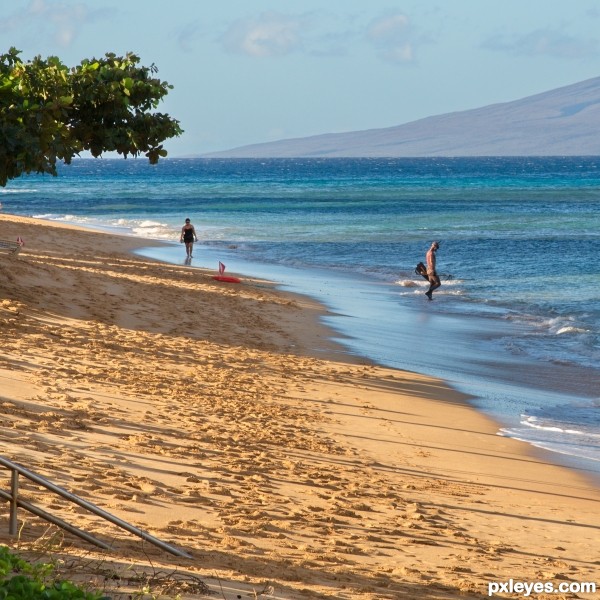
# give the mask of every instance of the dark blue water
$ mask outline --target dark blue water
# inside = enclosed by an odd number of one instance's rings
[[[475,403],[505,423],[505,433],[584,461],[588,465],[600,465],[600,410],[598,366],[600,362],[600,271],[595,263],[600,250],[600,158],[567,158],[369,159],[289,159],[273,160],[169,159],[152,166],[140,160],[83,160],[61,168],[59,178],[35,176],[13,181],[0,195],[6,212],[60,220],[174,242],[162,257],[179,262],[185,254],[176,242],[185,217],[191,217],[203,246],[196,249],[195,266],[212,266],[225,257],[229,269],[246,270],[319,297],[342,316],[331,319],[331,325],[348,336],[344,342],[352,351],[391,366],[439,375],[478,398]],[[424,298],[425,282],[413,273],[433,239],[441,240],[438,262],[443,284],[431,304]]]

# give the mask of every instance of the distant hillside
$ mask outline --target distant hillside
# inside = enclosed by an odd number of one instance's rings
[[[487,106],[482,108],[430,117],[393,127],[335,134],[328,134],[249,145],[222,152],[212,153],[204,156],[219,157],[404,157],[429,156],[527,156],[600,155],[600,76],[578,83],[514,101]]]

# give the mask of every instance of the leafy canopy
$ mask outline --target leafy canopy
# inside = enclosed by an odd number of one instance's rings
[[[11,48],[8,53],[0,55],[0,186],[4,186],[9,180],[31,172],[56,174],[56,162],[63,161],[69,165],[72,158],[83,151],[88,151],[96,158],[104,152],[116,152],[124,156],[137,156],[144,153],[152,165],[167,154],[161,143],[183,133],[178,121],[166,114],[152,112],[173,86],[156,78],[156,66],[145,67],[139,65],[139,57],[129,52],[124,58],[108,52],[103,59],[84,60],[75,68],[68,68],[54,55],[43,60],[39,55],[29,62],[22,62],[19,49]]]

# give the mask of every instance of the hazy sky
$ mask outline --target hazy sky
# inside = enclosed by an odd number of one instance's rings
[[[432,115],[468,109],[521,98],[600,75],[600,5],[594,0],[123,0],[1,0],[0,5],[0,36],[2,53],[14,46],[23,51],[22,57],[57,55],[70,67],[87,58],[130,51],[139,54],[144,65],[156,64],[159,77],[175,86],[160,109],[181,121],[185,135],[166,144],[171,156],[198,154],[259,142],[324,133],[389,127]]]

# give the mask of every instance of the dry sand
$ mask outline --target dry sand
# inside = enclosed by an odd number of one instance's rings
[[[243,273],[240,285],[215,282],[206,271],[150,261],[130,253],[145,241],[0,214],[0,239],[25,238],[26,245],[18,257],[0,256],[0,454],[23,465],[119,517],[192,554],[192,559],[174,557],[56,498],[21,479],[22,495],[41,507],[61,515],[113,545],[113,551],[99,550],[19,510],[20,536],[8,537],[8,505],[4,504],[0,541],[34,555],[52,549],[70,575],[106,588],[115,598],[145,572],[157,592],[164,572],[171,572],[184,597],[199,597],[198,577],[218,598],[313,598],[370,599],[487,597],[488,583],[496,581],[599,582],[599,491],[581,475],[556,466],[524,444],[497,436],[495,424],[468,406],[466,399],[436,379],[380,367],[350,357],[332,343],[317,319],[324,309],[306,298],[287,295]],[[9,489],[9,471],[2,489]]]

